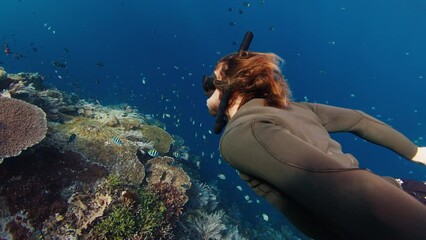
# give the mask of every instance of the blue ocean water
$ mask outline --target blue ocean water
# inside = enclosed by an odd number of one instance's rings
[[[127,0],[93,1],[3,0],[0,4],[0,42],[10,48],[12,54],[0,54],[0,64],[9,72],[38,72],[45,76],[48,83],[62,90],[76,93],[82,97],[96,100],[105,105],[126,103],[139,109],[142,113],[154,115],[166,124],[168,132],[181,136],[194,154],[203,156],[201,171],[206,180],[218,179],[224,202],[246,204],[247,216],[259,219],[264,211],[278,224],[285,219],[263,201],[253,211],[253,206],[246,203],[244,195],[256,198],[244,185],[234,170],[225,164],[218,164],[219,155],[218,146],[219,137],[210,133],[214,121],[205,108],[205,99],[200,87],[201,76],[212,72],[213,66],[220,57],[237,49],[246,31],[252,31],[255,35],[250,50],[276,53],[286,61],[283,71],[292,89],[295,101],[309,101],[359,109],[391,125],[420,146],[426,145],[426,108],[425,104],[426,68],[426,3],[418,0],[408,1],[397,0],[359,1],[331,0],[327,1],[239,0]],[[378,174],[422,180],[426,180],[425,168],[399,158],[396,154],[347,134],[332,135],[341,142],[344,151],[356,155],[362,167],[369,168]],[[52,66],[54,61],[66,64],[66,68]],[[219,173],[227,176],[225,182],[216,177]],[[236,189],[237,185],[243,185],[243,193]],[[162,118],[165,113],[171,116]]]

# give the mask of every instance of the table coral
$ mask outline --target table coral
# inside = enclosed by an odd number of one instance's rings
[[[45,138],[47,130],[47,124],[46,115],[43,110],[42,110],[36,106],[20,100],[16,99],[0,97],[0,135],[2,139],[0,146],[0,164],[4,158],[16,156],[20,154],[24,150],[38,143]]]
[[[145,126],[141,126],[141,130],[146,142],[153,142],[154,144],[153,148],[154,147],[158,152],[163,154],[169,152],[170,148],[171,143],[172,145],[173,139],[169,133],[168,133],[162,129],[156,126],[144,125]]]

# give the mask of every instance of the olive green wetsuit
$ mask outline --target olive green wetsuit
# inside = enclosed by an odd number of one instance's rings
[[[255,192],[262,196],[287,216],[296,227],[308,236],[318,239],[426,239],[426,207],[401,189],[399,185],[390,178],[383,178],[369,171],[358,168],[358,162],[354,156],[342,152],[340,144],[330,138],[329,132],[351,132],[364,139],[392,150],[410,160],[415,154],[418,148],[412,142],[391,127],[360,111],[310,103],[293,103],[285,110],[264,106],[264,99],[253,99],[242,106],[230,120],[221,138],[220,147],[223,158],[240,172],[241,176]]]

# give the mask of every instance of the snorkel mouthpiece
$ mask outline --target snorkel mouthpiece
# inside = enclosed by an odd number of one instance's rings
[[[221,133],[224,127],[226,126],[227,122],[225,113],[230,99],[232,95],[231,89],[225,89],[222,93],[222,98],[221,96],[218,112],[216,118],[214,129],[214,133],[217,134]],[[203,76],[203,89],[205,94],[209,97],[212,95],[216,88],[213,81],[217,79],[214,73],[213,75],[209,77]],[[246,54],[253,38],[253,33],[248,31],[245,35],[243,40],[237,53],[241,56],[244,54]]]

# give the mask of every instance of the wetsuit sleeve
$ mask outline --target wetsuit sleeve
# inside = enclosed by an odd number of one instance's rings
[[[320,104],[308,104],[308,105],[318,117],[325,128],[330,132],[350,132],[368,141],[385,147],[410,160],[417,153],[417,146],[402,134],[388,125],[369,115],[361,111],[357,110],[336,107]]]

